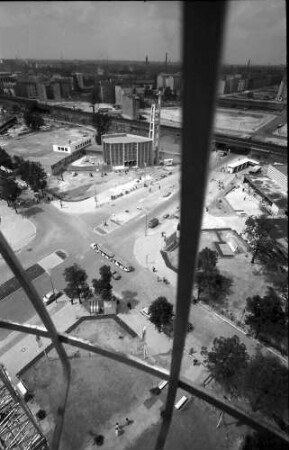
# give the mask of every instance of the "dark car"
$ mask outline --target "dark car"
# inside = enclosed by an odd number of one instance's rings
[[[112,277],[114,280],[118,280],[121,279],[121,276],[118,271],[113,271],[112,273]]]
[[[153,228],[157,226],[159,224],[159,220],[156,218],[151,219],[148,223],[148,227],[150,228]]]

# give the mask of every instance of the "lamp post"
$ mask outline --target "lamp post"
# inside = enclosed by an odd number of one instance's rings
[[[53,293],[54,296],[55,293],[55,289],[52,281],[51,270],[49,269],[47,269],[46,272],[48,274],[50,281]],[[57,303],[57,298],[56,301]]]

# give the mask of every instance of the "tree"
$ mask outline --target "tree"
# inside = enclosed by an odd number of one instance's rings
[[[0,179],[0,197],[7,202],[8,206],[12,206],[14,207],[16,212],[17,212],[16,208],[15,203],[17,199],[21,193],[21,190],[15,181],[6,175],[1,174]]]
[[[111,125],[111,117],[106,114],[102,113],[97,113],[92,115],[92,123],[94,127],[95,127],[97,131],[96,140],[97,144],[101,145],[101,139],[102,135],[107,133],[108,132]]]
[[[149,307],[148,311],[150,316],[150,320],[156,327],[160,332],[162,328],[162,327],[166,325],[169,325],[173,316],[173,306],[170,302],[169,304],[168,300],[164,297],[161,296],[154,300]]]
[[[252,407],[253,411],[260,411],[271,418],[273,413],[281,417],[287,413],[288,403],[288,368],[281,362],[279,358],[272,355],[263,355],[259,349],[249,363],[242,380],[242,385],[243,393],[248,399]]]
[[[76,264],[72,264],[74,265],[65,269],[63,274],[67,285],[64,291],[68,297],[72,299],[76,297],[78,298],[81,304],[81,296],[86,298],[89,287],[86,282],[87,276],[86,272],[80,267]]]
[[[239,337],[235,335],[229,338],[221,337],[214,339],[211,351],[208,351],[206,347],[202,348],[201,354],[205,357],[204,362],[211,374],[211,376],[225,388],[230,391],[236,390],[235,385],[241,377],[247,366],[249,358],[245,344],[240,342]]]
[[[280,298],[271,287],[263,298],[258,295],[247,298],[246,303],[247,303],[246,307],[247,315],[245,321],[247,325],[248,325],[256,332],[257,336],[261,333],[278,340],[284,338],[286,331],[287,316],[282,307],[282,302]]]
[[[44,121],[40,113],[36,110],[32,108],[31,109],[27,109],[24,113],[24,120],[27,127],[34,131],[36,131],[40,129],[40,127],[44,125]]]
[[[251,261],[252,265],[255,261],[257,255],[261,262],[266,263],[273,259],[273,249],[274,247],[273,242],[269,234],[269,232],[272,228],[268,220],[264,216],[258,217],[251,216],[246,219],[244,232],[247,236],[252,254],[252,259]]]
[[[213,271],[215,268],[218,260],[218,256],[217,252],[212,250],[207,247],[200,252],[199,251],[198,260],[198,268],[199,270],[208,271]]]
[[[30,161],[26,161],[22,160],[18,168],[18,172],[22,179],[24,181],[30,186],[32,190],[36,192],[44,189],[47,185],[47,175],[40,163]]]
[[[5,168],[12,169],[13,167],[12,159],[10,155],[2,148],[0,146],[0,166],[4,166]]]
[[[103,300],[110,300],[111,298],[112,285],[110,284],[112,276],[110,266],[106,265],[103,266],[99,268],[100,277],[101,275],[100,279],[93,279],[92,282],[93,288],[94,286],[95,293],[102,296]]]
[[[197,272],[197,279],[199,294],[204,294],[205,298],[213,298],[215,302],[220,299],[220,298],[228,293],[232,282],[230,279],[222,275],[218,270],[219,269],[215,269],[211,271],[201,271]]]
[[[267,432],[255,432],[251,435],[246,435],[244,442],[243,442],[241,450],[269,450],[267,449],[274,450],[286,450],[288,447],[287,443],[286,443],[271,433]]]
[[[101,278],[104,284],[110,284],[112,276],[111,269],[112,268],[108,265],[105,265],[100,267],[99,272],[101,276]]]

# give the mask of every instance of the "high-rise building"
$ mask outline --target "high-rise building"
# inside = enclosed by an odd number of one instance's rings
[[[139,118],[140,98],[136,95],[128,95],[124,94],[122,97],[122,116],[126,118],[128,118],[132,120],[138,120]]]

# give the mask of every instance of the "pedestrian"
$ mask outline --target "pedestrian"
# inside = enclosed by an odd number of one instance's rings
[[[116,423],[115,428],[115,432],[116,436],[119,436],[120,428],[119,427],[119,423]]]
[[[130,425],[131,421],[127,418],[124,420],[126,420],[126,424],[127,426]]]
[[[127,305],[128,309],[130,309],[131,311],[132,307],[132,306],[130,302],[128,302]]]

